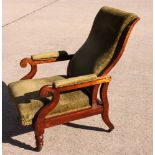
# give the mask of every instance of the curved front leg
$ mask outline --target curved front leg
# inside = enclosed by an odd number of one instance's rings
[[[39,121],[41,122],[35,123],[35,127],[33,128],[35,128],[35,132],[36,146],[36,151],[38,151],[38,152],[42,150],[43,144],[43,139],[44,129],[44,125],[42,123],[44,122]]]
[[[40,95],[41,97],[45,97],[49,94],[47,93],[51,93],[53,97],[52,96],[52,101],[50,101],[50,103],[40,109],[35,116],[34,121],[35,138],[36,140],[36,151],[41,151],[41,150],[43,146],[43,137],[45,126],[45,119],[48,113],[54,109],[58,103],[59,101],[60,95],[58,91],[54,88],[50,87],[52,86],[45,85],[47,86],[42,87],[40,91]]]
[[[102,118],[105,123],[109,128],[109,132],[110,131],[114,129],[114,126],[111,122],[109,118],[109,104],[107,96],[107,91],[109,83],[109,82],[105,83],[101,85],[100,93],[100,97],[102,101],[103,105],[103,113],[101,114]]]
[[[21,60],[20,65],[22,68],[28,67],[27,66],[27,64],[30,64],[31,68],[30,72],[20,80],[32,79],[35,75],[37,71],[37,64],[34,63],[32,59],[28,58],[25,58]]]

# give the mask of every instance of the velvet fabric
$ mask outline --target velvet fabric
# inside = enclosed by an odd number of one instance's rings
[[[53,81],[53,86],[57,88],[60,87],[71,85],[78,84],[85,82],[91,81],[95,79],[97,79],[97,78],[96,74],[89,74],[91,75],[87,75],[75,77],[66,79],[58,80],[54,82]]]
[[[101,8],[97,15],[95,19],[90,33],[87,40],[86,41],[80,49],[75,53],[73,57],[69,63],[67,71],[68,76],[71,77],[79,76],[89,74],[94,74],[99,75],[110,62],[111,61],[113,57],[120,37],[123,31],[128,25],[131,22],[136,18],[137,18],[137,15],[113,8],[105,6],[105,7]]]
[[[38,79],[22,80],[15,82],[9,84],[9,88],[11,92],[14,102],[13,102],[17,110],[19,118],[20,118],[22,125],[26,126],[27,125],[31,125],[34,117],[37,111],[44,105],[48,104],[49,102],[52,98],[51,94],[46,98],[41,98],[39,95],[39,91],[42,86],[46,85],[50,85],[55,81],[65,79],[63,76],[53,76],[55,77],[51,77]],[[60,95],[60,99],[58,104],[47,116],[47,117],[51,117],[60,115],[66,113],[90,107],[90,103],[88,95],[87,95],[81,90],[74,90],[76,91],[65,92]]]
[[[69,54],[65,51],[58,51],[56,52],[47,52],[41,53],[34,55],[33,55],[30,57],[34,60],[39,60],[46,59],[55,58],[67,56]]]

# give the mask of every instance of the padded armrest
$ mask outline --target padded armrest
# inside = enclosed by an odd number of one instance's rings
[[[88,74],[90,75],[86,75],[75,77],[70,78],[66,79],[58,80],[53,83],[53,86],[56,88],[70,85],[79,84],[85,82],[91,81],[95,79],[97,79],[97,78],[96,74]]]
[[[68,56],[68,53],[65,51],[58,51],[56,52],[50,52],[42,53],[34,55],[31,56],[31,59],[36,60],[48,59],[53,58],[63,57]]]

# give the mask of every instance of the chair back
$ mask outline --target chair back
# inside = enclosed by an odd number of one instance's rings
[[[123,11],[113,8],[105,6],[106,7],[102,7],[96,16],[91,30],[89,35],[87,39],[80,49],[75,53],[73,57],[70,61],[67,69],[67,73],[68,77],[72,77],[89,74],[94,74],[94,73],[98,76],[100,76],[108,73],[116,63],[119,59],[123,52],[129,36],[131,30],[134,25],[139,19],[137,15]]]

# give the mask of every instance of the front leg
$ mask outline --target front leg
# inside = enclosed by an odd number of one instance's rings
[[[41,132],[38,132],[36,129],[35,132],[36,146],[36,151],[38,151],[38,152],[42,150],[44,140],[43,142],[43,140],[44,136],[43,138],[44,129],[43,128]]]
[[[102,84],[100,91],[100,97],[102,101],[103,106],[104,110],[103,108],[103,113],[101,114],[102,118],[105,123],[109,128],[109,132],[110,131],[114,129],[114,126],[111,122],[109,118],[109,104],[107,96],[107,90],[109,83],[109,82]]]
[[[36,151],[38,151],[38,152],[42,150],[43,144],[43,139],[44,137],[43,136],[45,127],[44,123],[45,124],[43,117],[42,119],[36,119],[38,118],[34,119],[35,123],[34,121],[34,128],[36,143]]]
[[[45,97],[49,94],[47,93],[51,93],[53,97],[52,96],[52,100],[49,102],[50,103],[46,105],[41,108],[36,114],[34,118],[34,128],[35,132],[36,146],[36,151],[41,151],[41,150],[43,146],[43,137],[44,131],[46,127],[46,122],[45,122],[47,114],[55,108],[58,103],[60,96],[59,92],[55,89],[50,86],[46,85],[47,86],[43,86],[40,90],[40,95],[41,97]]]

